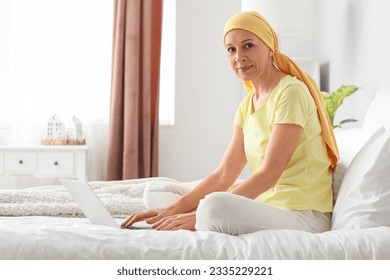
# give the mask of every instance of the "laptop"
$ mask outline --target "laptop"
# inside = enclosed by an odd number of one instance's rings
[[[60,181],[64,186],[69,193],[90,222],[94,224],[117,228],[132,229],[152,229],[152,226],[143,221],[135,223],[135,225],[131,227],[127,228],[121,227],[121,225],[116,221],[105,207],[102,202],[97,196],[88,183],[84,181],[75,180],[67,179],[60,179]]]

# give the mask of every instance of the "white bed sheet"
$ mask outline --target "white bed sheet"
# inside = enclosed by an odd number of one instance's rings
[[[84,218],[47,217],[43,216],[28,217],[0,217],[0,259],[38,259],[42,260],[55,259],[116,259],[135,259],[139,260],[156,259],[276,259],[390,259],[390,227],[381,227],[357,230],[339,230],[316,234],[291,230],[267,230],[244,235],[236,236],[212,232],[193,232],[187,231],[165,232],[150,230],[128,230],[111,228],[90,224],[88,220]]]

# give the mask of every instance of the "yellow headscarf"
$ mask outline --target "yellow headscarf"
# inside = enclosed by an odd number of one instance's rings
[[[228,32],[234,29],[241,29],[246,30],[254,34],[262,40],[273,52],[273,57],[275,65],[283,72],[296,77],[306,84],[314,100],[317,107],[320,122],[322,129],[322,136],[327,148],[327,153],[331,163],[331,170],[335,170],[339,156],[338,150],[333,130],[319,89],[317,84],[309,75],[299,68],[299,66],[287,56],[279,52],[277,36],[275,32],[268,22],[259,14],[256,12],[241,12],[230,18],[225,25],[224,30],[224,39]],[[243,81],[247,92],[251,91],[253,88],[252,84],[248,81]]]

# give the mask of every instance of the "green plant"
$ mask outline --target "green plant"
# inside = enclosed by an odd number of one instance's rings
[[[331,124],[333,128],[340,127],[344,124],[347,123],[351,122],[355,122],[358,120],[354,119],[346,119],[342,120],[339,124],[334,124],[334,118],[337,110],[341,105],[346,97],[350,96],[351,95],[356,92],[359,88],[357,86],[353,85],[349,85],[345,86],[344,85],[340,87],[337,90],[330,93],[322,91],[321,93],[323,97],[325,104],[326,109],[330,119]]]

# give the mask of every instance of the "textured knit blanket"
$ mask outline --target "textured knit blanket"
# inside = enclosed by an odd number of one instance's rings
[[[62,185],[50,186],[34,187],[25,189],[11,190],[0,190],[0,216],[46,216],[83,217],[84,215],[70,195]],[[127,181],[118,181],[106,182],[102,181],[90,182],[91,187],[112,215],[117,218],[125,218],[137,211],[145,209],[142,199],[143,193],[145,186],[150,180],[129,180]]]

